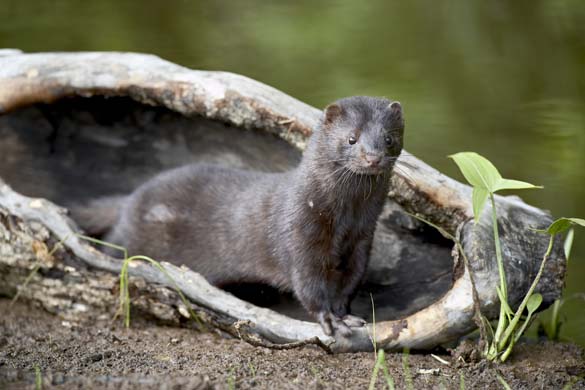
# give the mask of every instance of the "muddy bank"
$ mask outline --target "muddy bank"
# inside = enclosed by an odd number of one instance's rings
[[[0,388],[13,389],[34,388],[34,366],[39,367],[43,380],[43,388],[173,389],[226,388],[273,388],[286,389],[309,388],[367,388],[374,363],[372,353],[329,355],[310,346],[297,350],[279,351],[253,347],[239,340],[229,339],[216,334],[202,334],[190,329],[163,326],[135,316],[132,329],[123,329],[120,323],[104,320],[89,324],[69,323],[21,301],[10,309],[8,300],[0,298]],[[577,377],[585,374],[585,364],[582,350],[572,345],[542,343],[520,345],[508,365],[492,366],[485,363],[465,363],[445,354],[441,357],[452,363],[448,366],[440,363],[429,355],[410,354],[408,366],[415,389],[438,388],[459,389],[461,374],[465,381],[465,388],[499,389],[498,373],[515,389],[558,389],[575,380],[574,389],[585,389],[585,382]],[[406,388],[407,379],[401,354],[389,354],[388,366],[398,388]],[[383,380],[379,377],[378,388],[383,388]]]

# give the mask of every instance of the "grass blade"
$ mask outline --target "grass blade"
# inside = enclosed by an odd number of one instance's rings
[[[390,374],[387,367],[385,360],[383,360],[382,364],[382,368],[384,376],[387,385],[389,390],[395,390],[395,386],[393,377]]]
[[[409,361],[409,350],[410,349],[406,348],[403,350],[402,359],[402,363],[406,384],[406,388],[409,390],[414,390],[413,379],[411,374],[408,359]]]
[[[496,374],[498,381],[501,383],[505,390],[512,390],[509,384],[498,374]]]
[[[40,369],[41,368],[37,365],[34,366],[35,374],[35,390],[41,390],[42,388],[42,378]]]
[[[82,239],[96,244],[119,250],[124,254],[124,260],[120,274],[120,287],[119,308],[114,317],[115,319],[119,314],[124,313],[124,323],[127,328],[130,326],[130,299],[128,279],[129,277],[128,269],[131,262],[139,260],[146,261],[163,273],[170,282],[188,311],[191,317],[197,324],[200,329],[205,329],[205,327],[178,286],[176,282],[158,261],[146,256],[137,255],[128,258],[128,253],[126,248],[121,246],[110,243],[97,239],[91,237],[78,234],[77,236]]]
[[[375,362],[372,374],[368,388],[368,390],[374,390],[380,366],[381,366],[381,362],[383,362],[385,358],[384,355],[384,350],[380,349],[377,356],[378,356],[376,362]]]

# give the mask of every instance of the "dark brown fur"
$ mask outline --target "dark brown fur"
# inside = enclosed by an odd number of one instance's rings
[[[366,97],[352,97],[337,101],[325,110],[322,126],[312,135],[299,167],[284,173],[261,173],[200,164],[187,166],[164,172],[141,186],[123,202],[117,222],[105,239],[126,247],[130,254],[143,254],[161,260],[184,264],[203,275],[216,286],[236,282],[263,282],[281,289],[292,291],[302,304],[322,325],[326,334],[351,335],[350,326],[361,325],[359,319],[349,315],[349,303],[365,273],[376,223],[389,189],[389,179],[395,162],[401,151],[404,125],[400,104],[383,99]]]

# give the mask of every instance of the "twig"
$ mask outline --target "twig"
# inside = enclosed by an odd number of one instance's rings
[[[446,361],[448,360],[443,359],[436,355],[432,354],[430,356],[441,363],[446,365],[450,365],[450,362]]]
[[[314,345],[320,348],[329,354],[334,353],[329,346],[321,341],[317,336],[309,339],[293,342],[281,344],[277,344],[266,341],[255,335],[248,332],[241,332],[243,326],[247,326],[250,322],[246,321],[239,321],[234,324],[234,327],[240,339],[254,346],[280,350],[287,350],[299,348],[309,345]]]

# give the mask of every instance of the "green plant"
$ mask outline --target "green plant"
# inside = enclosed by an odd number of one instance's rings
[[[319,370],[314,366],[310,364],[309,368],[315,379],[319,388],[324,386],[321,377]]]
[[[473,187],[472,203],[475,221],[478,221],[488,198],[490,199],[494,241],[500,282],[496,289],[500,302],[500,313],[495,333],[486,344],[485,357],[492,361],[498,359],[505,361],[511,352],[513,347],[520,337],[530,322],[534,313],[542,302],[542,296],[534,291],[541,277],[547,260],[552,250],[555,236],[566,231],[573,225],[585,225],[585,220],[574,218],[562,218],[554,222],[545,230],[536,230],[550,235],[549,245],[543,258],[538,272],[529,289],[516,311],[512,312],[507,299],[507,284],[499,237],[496,206],[494,193],[501,190],[518,189],[541,188],[528,183],[515,180],[504,179],[490,161],[475,153],[465,152],[450,156],[458,166],[466,179]],[[528,310],[528,314],[520,326],[524,310]]]
[[[540,188],[532,184],[515,180],[504,179],[490,161],[476,153],[470,152],[462,152],[450,156],[458,166],[466,179],[473,186],[472,202],[475,221],[478,221],[489,197],[491,204],[493,233],[500,284],[496,288],[501,304],[497,327],[492,342],[487,345],[486,357],[490,360],[495,360],[501,352],[499,348],[501,338],[511,319],[511,312],[507,300],[507,284],[500,243],[497,219],[496,205],[494,195],[497,191],[504,190],[519,189]]]
[[[563,305],[566,301],[566,299],[562,298],[555,300],[550,311],[550,318],[547,323],[543,322],[539,323],[539,328],[543,329],[546,335],[549,340],[558,341],[560,337],[560,330],[562,323],[560,319],[561,309]],[[574,239],[574,229],[570,229],[567,234],[564,244],[564,251],[568,266]]]
[[[477,223],[488,199],[491,201],[493,233],[500,284],[496,288],[500,303],[500,313],[496,330],[491,342],[487,343],[485,354],[488,360],[495,360],[500,354],[499,344],[503,334],[511,320],[511,312],[507,300],[507,283],[501,249],[498,228],[496,206],[494,193],[501,190],[539,188],[531,184],[520,181],[504,179],[490,161],[476,153],[470,152],[462,152],[450,156],[458,166],[466,179],[473,186],[472,202],[474,217]]]
[[[134,261],[141,260],[149,262],[165,275],[169,280],[185,306],[189,312],[191,318],[196,322],[200,329],[205,328],[199,317],[194,311],[186,298],[177,285],[175,281],[162,266],[160,263],[146,256],[138,255],[129,257],[126,248],[87,236],[76,234],[76,236],[84,240],[121,251],[124,255],[124,259],[120,275],[120,289],[119,308],[115,316],[116,318],[121,312],[125,312],[124,322],[126,327],[130,327],[130,298],[128,284],[128,268],[130,263]],[[21,292],[28,284],[40,267],[43,257],[49,258],[53,256],[55,252],[71,235],[67,235],[55,245],[51,251],[47,251],[46,246],[42,246],[41,252],[32,269],[17,293],[11,301],[12,306],[18,299]]]
[[[232,367],[230,370],[227,380],[227,385],[229,390],[234,390],[235,388],[236,377],[235,376],[235,368]]]
[[[116,317],[120,312],[124,312],[124,323],[127,328],[130,326],[130,299],[128,279],[129,278],[128,269],[131,262],[143,260],[151,264],[167,277],[170,282],[189,312],[190,316],[197,324],[201,328],[205,328],[204,327],[198,316],[193,310],[190,304],[174,280],[159,262],[149,257],[141,255],[136,255],[129,257],[126,248],[90,237],[82,235],[78,235],[78,237],[93,243],[101,245],[121,251],[123,253],[124,257],[122,268],[120,272],[120,289],[119,308]]]
[[[408,348],[404,348],[402,356],[402,361],[404,376],[405,376],[406,388],[409,390],[413,390],[414,388],[413,379],[410,371],[409,362],[409,350]]]
[[[545,230],[535,230],[549,235],[549,243],[545,254],[543,258],[537,274],[524,298],[502,336],[497,347],[503,352],[500,359],[504,362],[511,352],[512,348],[519,338],[529,322],[532,314],[542,303],[542,295],[533,293],[543,273],[546,262],[552,251],[554,242],[556,235],[564,233],[574,225],[579,225],[585,227],[585,220],[577,218],[560,218],[555,221]],[[515,331],[524,309],[528,309],[528,315],[519,331]]]
[[[386,363],[385,358],[385,353],[383,349],[380,349],[377,354],[377,358],[374,366],[371,379],[369,385],[368,390],[373,390],[375,387],[376,380],[378,376],[379,370],[382,369],[384,377],[386,381],[386,384],[389,390],[395,390],[394,380],[389,373]]]
[[[253,363],[251,362],[248,363],[248,364],[250,375],[254,380],[256,377],[256,369]]]
[[[37,365],[34,366],[35,374],[35,390],[41,390],[42,388],[42,378],[40,369],[41,368]]]
[[[568,302],[574,299],[577,299],[585,301],[585,293],[575,293],[568,297],[564,297],[556,300],[553,304],[550,311],[550,316],[549,320],[545,322],[543,320],[539,325],[539,332],[542,330],[548,339],[553,341],[557,341],[561,340],[560,332],[563,324],[561,317],[562,312],[561,310],[564,305]]]
[[[512,390],[510,386],[503,378],[503,377],[498,374],[496,374],[498,380],[502,385],[505,390]]]
[[[546,259],[550,253],[556,235],[561,234],[568,231],[564,244],[564,251],[567,261],[569,260],[574,236],[574,230],[571,226],[580,226],[585,227],[585,220],[578,218],[560,218],[551,224],[548,229],[542,230],[535,229],[536,231],[550,235],[549,246],[537,275],[538,279],[544,267]],[[560,314],[560,310],[563,304],[567,300],[563,299],[558,299],[553,303],[552,312],[549,328],[545,327],[545,330],[549,339],[558,340],[560,328],[560,322],[559,318]]]

